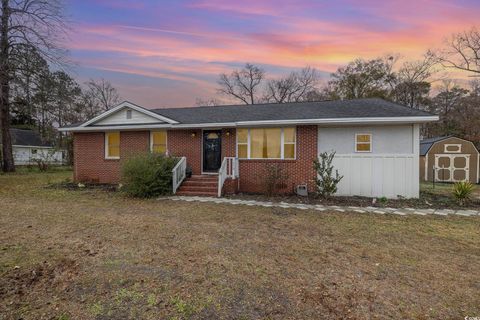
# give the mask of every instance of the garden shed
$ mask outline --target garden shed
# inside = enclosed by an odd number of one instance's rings
[[[470,141],[453,136],[444,136],[425,139],[420,142],[420,176],[422,180],[427,181],[449,182],[468,181],[475,183],[479,183],[479,152],[473,143]]]

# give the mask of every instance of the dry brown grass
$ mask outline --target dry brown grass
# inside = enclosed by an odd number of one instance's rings
[[[480,315],[480,219],[469,217],[406,217],[351,213],[347,214],[166,201],[126,199],[119,194],[100,191],[71,191],[44,187],[47,183],[65,179],[70,173],[0,175],[0,319],[210,319],[214,318],[233,319],[339,319],[414,318],[418,319],[457,318]]]

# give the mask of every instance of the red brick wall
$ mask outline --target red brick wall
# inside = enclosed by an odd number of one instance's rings
[[[111,160],[105,159],[104,150],[104,133],[74,133],[74,181],[90,181],[104,183],[117,183],[120,179],[120,165],[122,160],[126,159],[129,155],[149,151],[149,131],[122,131],[120,135],[121,143],[121,160]],[[317,126],[297,126],[297,145],[296,160],[240,160],[240,171],[239,190],[243,192],[260,193],[264,191],[264,184],[265,170],[268,164],[276,163],[284,168],[289,177],[286,188],[282,191],[288,193],[293,192],[293,187],[302,183],[308,183],[309,191],[313,191],[315,173],[312,162],[317,156]],[[202,156],[202,130],[169,130],[167,136],[167,148],[170,155],[187,157],[187,164],[192,168],[193,174],[201,174]],[[236,156],[236,129],[222,129],[222,157]],[[238,183],[233,181],[226,184],[226,191],[235,190]],[[192,138],[192,133],[196,134]]]
[[[193,174],[201,174],[202,168],[201,169],[202,162],[201,158],[202,148],[202,130],[168,130],[167,135],[167,147],[169,155],[176,156],[185,156],[187,159],[187,166],[191,166]],[[191,134],[195,134],[194,138]]]
[[[129,157],[129,156],[143,152],[149,151],[149,131],[124,131],[120,133],[120,159],[105,159],[105,136],[103,132],[74,133],[74,181],[105,183],[118,183],[120,179],[120,166],[121,162]]]
[[[282,167],[288,176],[285,189],[281,190],[282,193],[292,193],[296,185],[307,183],[309,192],[313,192],[315,187],[314,179],[316,174],[313,168],[313,161],[317,156],[317,142],[318,132],[316,126],[297,126],[296,160],[240,160],[240,165],[239,169],[240,175],[240,192],[261,193],[265,191],[265,171],[269,164],[277,164]]]

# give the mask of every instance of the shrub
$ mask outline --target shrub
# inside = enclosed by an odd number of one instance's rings
[[[134,197],[147,198],[163,195],[171,194],[172,190],[172,170],[178,161],[177,158],[170,157],[158,154],[149,153],[147,154],[138,155],[128,159],[122,164],[121,172],[123,185],[121,189],[129,195]]]
[[[36,164],[39,170],[39,171],[44,172],[50,169],[51,164],[54,164],[58,162],[55,157],[57,150],[53,149],[46,152],[42,151],[34,156],[31,157],[30,162]]]
[[[289,177],[283,168],[278,164],[270,164],[265,167],[263,177],[262,177],[264,185],[266,195],[271,196],[286,188],[287,186],[287,181]]]
[[[453,189],[453,195],[460,205],[465,205],[465,203],[469,200],[470,200],[472,193],[474,189],[474,185],[470,182],[466,181],[462,181],[454,184]]]
[[[315,180],[318,192],[322,197],[328,197],[333,194],[337,192],[337,186],[342,179],[344,177],[339,175],[338,170],[335,170],[335,176],[333,176],[333,168],[332,162],[336,152],[327,153],[329,152],[324,152],[319,155],[320,161],[317,159],[314,160],[314,168],[317,173]]]

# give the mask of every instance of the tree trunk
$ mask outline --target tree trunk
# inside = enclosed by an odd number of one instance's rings
[[[0,118],[0,122],[2,141],[2,170],[5,172],[11,172],[15,171],[11,139],[10,130],[10,117],[9,94],[10,85],[9,80],[10,80],[9,67],[9,45],[8,40],[9,18],[10,14],[9,5],[9,0],[2,0],[1,30],[0,41]]]

